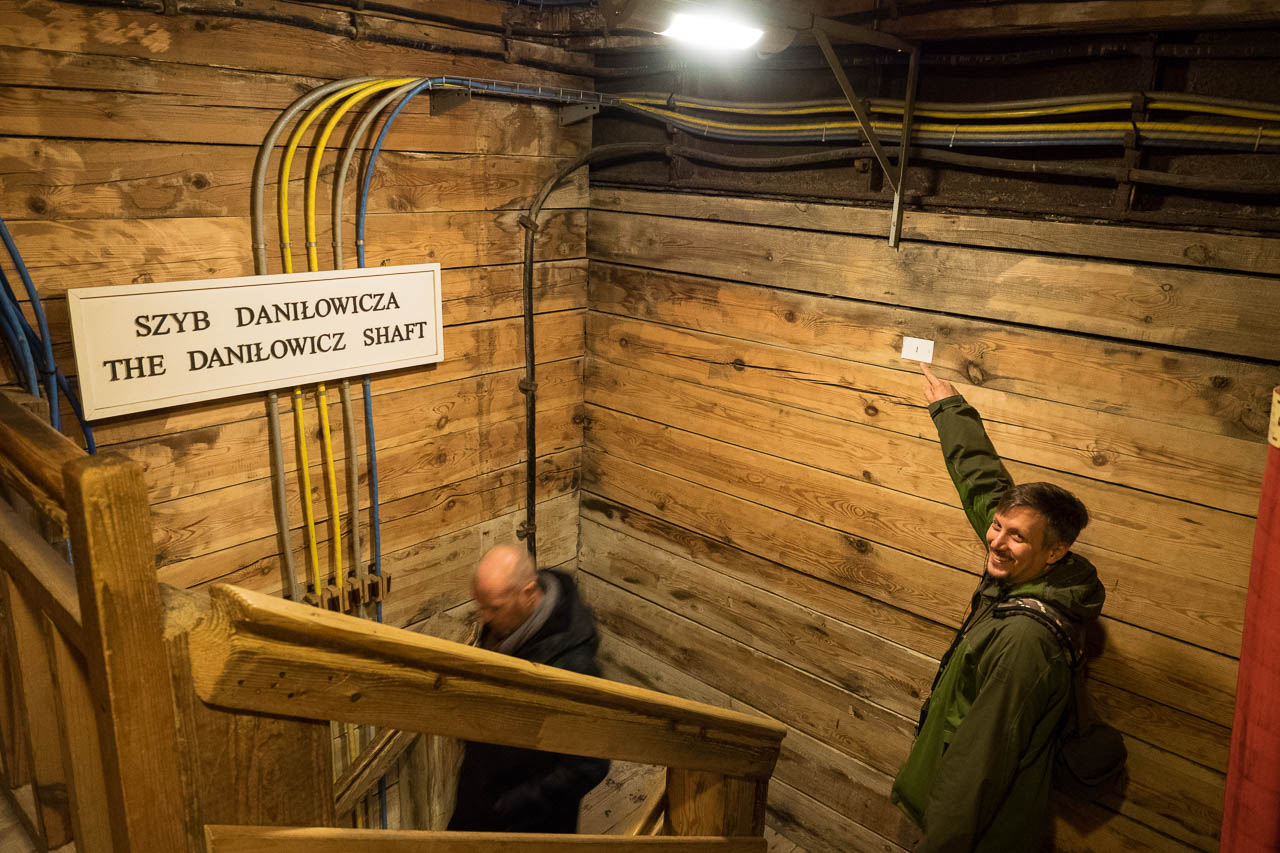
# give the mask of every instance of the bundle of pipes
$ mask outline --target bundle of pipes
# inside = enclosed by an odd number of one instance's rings
[[[17,373],[30,394],[40,397],[42,382],[48,404],[50,424],[56,429],[61,429],[59,390],[64,395],[80,425],[88,452],[95,453],[96,447],[92,429],[85,419],[78,395],[54,359],[50,334],[42,302],[19,250],[4,220],[0,218],[0,239],[4,244],[14,267],[25,288],[36,324],[34,329],[24,315],[21,304],[4,271],[0,268],[0,332],[10,353]]]
[[[1280,127],[1267,126],[1280,122],[1280,105],[1172,93],[1139,92],[986,103],[915,103],[914,116],[942,121],[912,123],[911,142],[924,146],[998,146],[1123,145],[1126,133],[1136,133],[1140,142],[1149,145],[1255,151],[1280,147]],[[777,103],[728,102],[653,93],[618,95],[617,106],[644,115],[659,118],[687,132],[735,141],[826,141],[862,138],[863,134],[844,99]],[[1188,121],[1133,121],[1129,118],[1137,105],[1149,112],[1220,116],[1237,122],[1208,124]],[[1043,121],[1024,123],[1024,119],[1116,113],[1126,114],[1124,121]],[[900,101],[873,99],[868,102],[869,113],[902,116],[906,105]],[[900,138],[902,120],[872,122],[873,129],[880,137]],[[706,117],[698,113],[739,116],[756,120],[732,122]],[[795,121],[803,117],[849,116],[849,120]]]

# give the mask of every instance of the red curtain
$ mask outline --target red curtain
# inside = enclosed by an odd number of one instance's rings
[[[1248,853],[1280,850],[1280,386],[1273,393],[1266,464],[1254,541],[1241,651],[1221,842],[1222,853]]]

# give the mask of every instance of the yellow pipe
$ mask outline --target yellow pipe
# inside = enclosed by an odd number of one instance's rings
[[[322,100],[300,121],[291,134],[281,161],[278,194],[278,214],[283,266],[286,273],[293,273],[288,218],[288,189],[293,158],[302,136],[315,120],[334,103],[347,95],[380,85],[380,81],[367,81],[344,88]],[[311,558],[313,591],[318,598],[321,594],[321,581],[316,538],[314,509],[312,501],[305,425],[302,413],[302,389],[296,386],[293,391],[295,418],[295,438],[297,442],[303,483],[303,504],[309,554]],[[322,384],[318,388],[324,452],[330,477],[332,513],[337,514],[336,481],[333,475],[331,442],[329,436],[326,395]],[[337,539],[338,578],[341,578],[341,539]],[[335,537],[340,537],[340,524],[334,523]]]
[[[292,132],[281,162],[278,192],[278,215],[284,272],[289,273],[293,272],[289,236],[288,213],[288,194],[289,180],[293,157],[303,134],[321,113],[338,100],[347,95],[376,84],[380,81],[371,81],[352,85],[332,94],[313,107]]]
[[[338,494],[327,406],[327,397],[325,383],[317,383],[317,399],[320,415],[322,448],[328,481],[333,535],[335,552],[334,563],[335,582],[341,596],[343,579],[341,520],[338,503]],[[345,600],[340,605],[340,610],[345,610]]]
[[[315,203],[320,166],[328,140],[340,120],[352,107],[373,94],[411,82],[416,78],[397,78],[363,84],[350,93],[350,97],[334,113],[325,124],[320,135],[313,144],[313,153],[305,189],[305,206],[308,267],[309,271],[318,271],[319,265],[316,243]],[[317,397],[321,427],[322,451],[328,483],[335,554],[334,561],[334,579],[340,595],[343,581],[343,554],[337,482],[327,404],[327,390],[324,383],[317,383]],[[299,126],[303,132],[317,114],[332,102],[327,99],[315,107]],[[286,156],[291,159],[297,138],[301,135],[296,129]],[[349,92],[343,90],[330,98],[335,101]],[[339,228],[341,223],[333,223],[332,227]]]
[[[1103,101],[1040,107],[1014,108],[999,110],[971,111],[958,109],[950,110],[915,107],[914,115],[933,118],[1005,118],[1061,115],[1131,108],[1131,101]],[[714,105],[677,100],[675,106],[710,112],[723,112],[747,115],[770,116],[791,115],[850,114],[850,108],[844,104],[817,105],[804,107],[776,108],[741,105]],[[901,105],[871,102],[870,111],[875,113],[900,114],[904,111]],[[668,99],[650,98],[623,98],[625,102],[643,106],[664,106],[669,104]]]
[[[313,153],[306,185],[306,245],[310,270],[316,272],[319,268],[318,255],[316,245],[316,227],[315,200],[321,162],[328,141],[337,124],[350,109],[365,99],[379,92],[412,82],[418,78],[399,78],[370,84],[351,95],[349,99],[338,108],[326,123],[320,135],[313,145]],[[331,227],[336,230],[340,228],[340,222],[334,222]]]
[[[953,134],[958,137],[993,134],[1018,134],[1107,133],[1126,132],[1135,126],[1133,122],[1084,122],[954,125],[927,122],[913,125],[913,133],[938,133]],[[854,130],[861,128],[857,122],[838,122],[766,125],[723,122],[641,105],[635,105],[643,112],[668,119],[676,120],[701,127],[732,131],[780,132]],[[1150,133],[1170,132],[1249,137],[1274,138],[1280,134],[1280,130],[1262,128],[1221,125],[1194,125],[1165,122],[1137,122],[1136,126],[1140,131]],[[900,131],[901,123],[885,122],[872,122],[872,128],[878,132]]]
[[[1132,126],[1130,122],[1085,122],[1081,123],[1044,123],[1001,125],[953,125],[922,123],[913,125],[913,131],[926,132],[930,131],[968,133],[1017,132],[1049,132],[1067,130],[1094,131],[1126,131]],[[782,132],[852,129],[861,127],[857,121],[770,125],[733,123],[713,120],[640,105],[639,109],[647,113],[704,127],[727,130]],[[872,128],[878,131],[899,130],[902,123],[872,122]]]
[[[1132,102],[1128,100],[1112,100],[1034,107],[985,110],[946,109],[916,106],[915,115],[928,118],[970,119],[1020,118],[1132,109]],[[712,104],[674,99],[674,106],[700,111],[762,116],[849,114],[849,106],[839,103],[789,107],[773,107],[757,104]],[[1155,98],[1146,104],[1149,110],[1170,110],[1280,122],[1280,112],[1229,106],[1180,101],[1175,98]],[[868,108],[872,113],[902,115],[903,105],[871,101]],[[624,102],[640,106],[666,106],[673,103],[670,99],[651,97],[622,98]]]

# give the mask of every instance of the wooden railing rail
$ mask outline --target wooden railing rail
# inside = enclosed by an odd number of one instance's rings
[[[349,853],[355,849],[366,853],[491,853],[496,850],[516,850],[522,853],[636,853],[761,853],[766,850],[765,838],[665,837],[644,837],[516,834],[309,828],[301,829],[243,826],[206,826],[207,853],[259,853],[265,849],[276,853]]]
[[[189,593],[156,582],[147,486],[141,466],[114,453],[90,457],[22,408],[0,395],[0,479],[15,507],[0,501],[0,735],[5,782],[41,850],[73,843],[80,853],[286,851],[369,850],[462,853],[516,845],[520,850],[565,849],[594,853],[644,846],[673,851],[763,851],[765,794],[786,728],[770,720],[541,665],[224,585]],[[336,820],[328,720],[378,724],[389,731],[340,781],[338,805],[352,804],[417,732],[551,751],[667,766],[665,828],[673,837],[530,836],[323,829]],[[274,829],[258,826],[269,821],[314,829]],[[659,810],[645,817],[653,830]]]
[[[60,524],[66,521],[63,471],[65,464],[88,455],[67,437],[5,395],[0,393],[0,478],[16,489],[38,509]]]
[[[676,698],[657,692],[527,662],[504,655],[372,623],[227,585],[210,587],[210,613],[189,632],[193,678],[197,694],[209,704],[286,716],[355,722],[534,749],[618,759],[746,777],[769,777],[786,729],[775,721]]]
[[[78,651],[83,652],[83,644],[80,606],[74,571],[66,558],[59,554],[12,509],[0,501],[0,569],[9,576],[27,598],[52,621],[65,640]]]

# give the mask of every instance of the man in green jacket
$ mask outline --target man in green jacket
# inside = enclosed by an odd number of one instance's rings
[[[1013,597],[1036,598],[1055,607],[1081,627],[1098,617],[1106,594],[1091,563],[1069,549],[1089,519],[1084,505],[1066,490],[1048,483],[1014,484],[986,434],[980,416],[954,389],[924,366],[926,396],[940,438],[945,462],[970,523],[989,549],[982,577],[957,638],[943,657],[912,750],[894,782],[891,797],[925,832],[917,853],[951,851],[1039,851],[1050,840],[1050,796],[1052,769],[1060,721],[1070,699],[1071,660],[1047,624],[1018,611],[998,612],[995,606]]]

